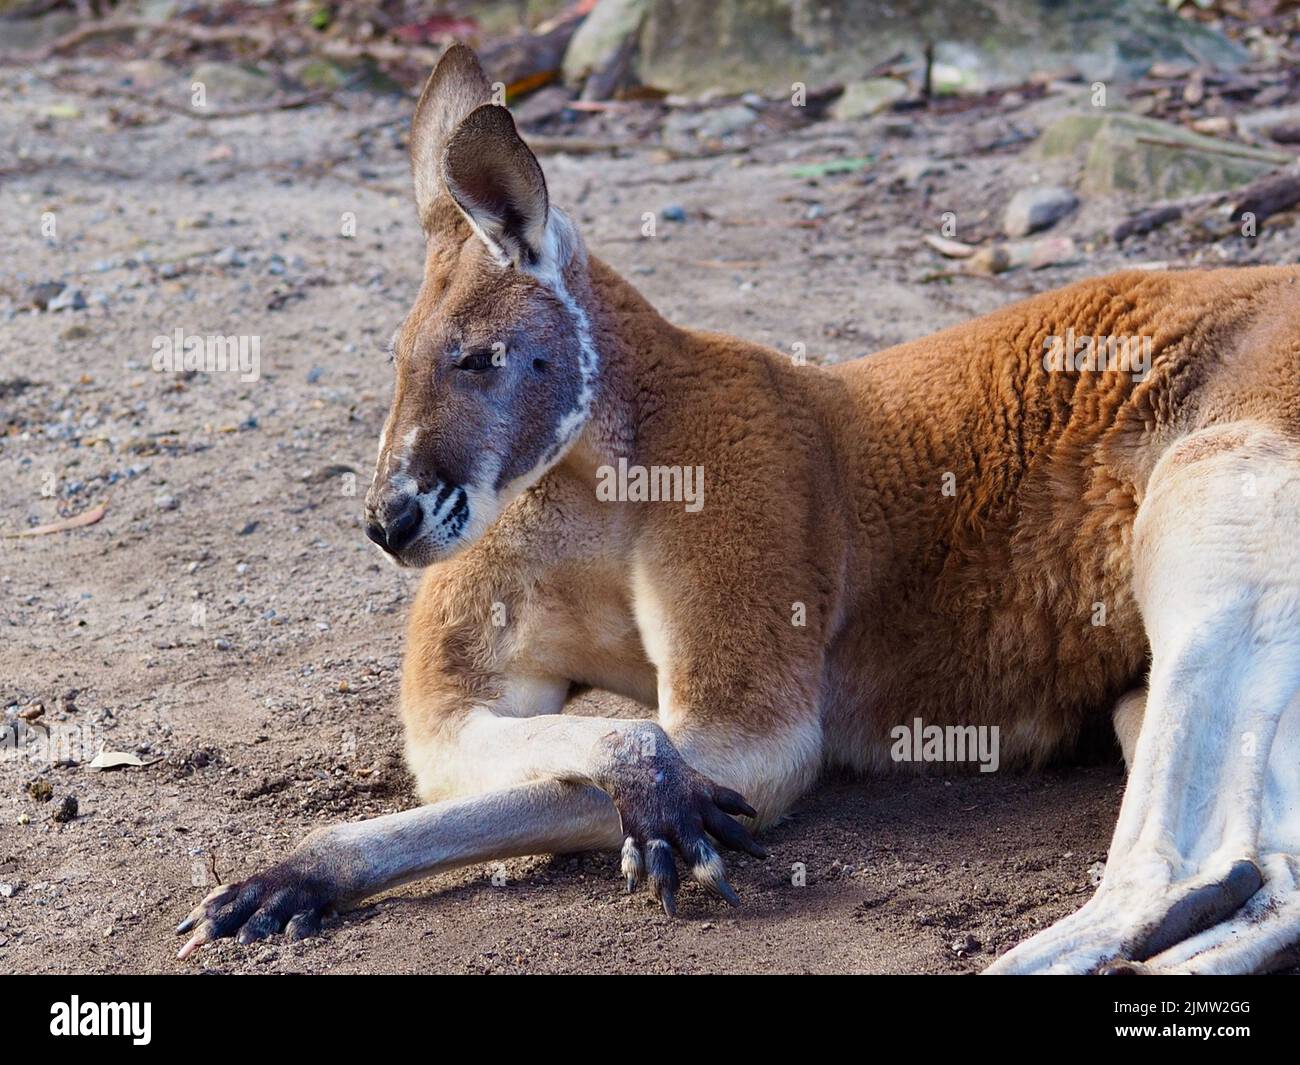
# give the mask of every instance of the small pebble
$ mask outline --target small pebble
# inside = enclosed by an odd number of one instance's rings
[[[30,797],[39,802],[49,802],[53,797],[53,790],[49,781],[42,778],[36,778],[28,782],[26,789]]]
[[[24,294],[24,302],[41,310],[46,310],[51,300],[57,298],[66,286],[63,282],[52,281],[35,284],[29,287]]]
[[[62,801],[51,818],[57,823],[69,823],[77,817],[79,808],[78,801],[74,795],[68,794]]]
[[[83,292],[79,289],[69,289],[65,288],[56,296],[48,301],[47,311],[54,312],[69,310],[76,311],[85,309],[87,305]]]

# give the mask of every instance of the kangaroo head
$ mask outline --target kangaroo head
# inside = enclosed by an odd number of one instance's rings
[[[454,44],[442,57],[421,95],[412,123],[410,151],[416,201],[428,247],[423,282],[413,307],[394,337],[395,390],[366,504],[367,534],[401,566],[430,565],[469,544],[491,524],[506,505],[559,461],[581,433],[593,406],[598,366],[585,308],[585,250],[568,216],[550,206],[543,173],[534,155],[519,137],[508,110],[490,103],[491,88],[472,51]]]

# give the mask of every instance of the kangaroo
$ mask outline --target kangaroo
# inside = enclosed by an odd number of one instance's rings
[[[877,773],[893,769],[891,731],[917,717],[944,728],[998,728],[1002,765],[1034,767],[1068,747],[1092,718],[1112,712],[1130,773],[1103,880],[1084,908],[999,957],[998,972],[1259,971],[1290,963],[1300,936],[1300,267],[1121,273],[1029,299],[962,326],[826,369],[732,337],[674,327],[585,246],[570,217],[550,203],[542,171],[469,49],[450,47],[417,103],[409,142],[416,204],[428,247],[422,287],[394,340],[396,385],[366,503],[367,533],[398,566],[427,567],[411,612],[400,699],[408,761],[423,807],[316,831],[276,866],[212,893],[180,924],[182,958],[217,936],[313,935],[325,913],[391,886],[465,864],[538,853],[619,848],[628,890],[645,882],[671,916],[679,894],[678,860],[705,889],[736,904],[719,848],[764,855],[752,834],[777,819],[832,766]],[[595,686],[638,700],[648,716],[626,721],[559,713],[575,690]],[[609,500],[609,471],[636,468],[671,498]],[[1134,358],[1115,358],[1114,338],[1140,338]],[[692,500],[680,500],[687,470],[697,474]]]

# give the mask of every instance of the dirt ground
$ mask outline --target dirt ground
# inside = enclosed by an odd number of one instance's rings
[[[234,879],[276,859],[314,826],[407,808],[416,801],[402,763],[395,700],[405,612],[417,578],[388,566],[365,538],[359,513],[391,387],[382,348],[418,287],[422,248],[409,199],[400,125],[411,101],[348,92],[338,104],[210,122],[145,109],[123,123],[121,100],[74,97],[51,87],[45,70],[0,72],[0,154],[4,195],[0,309],[0,532],[12,533],[108,505],[96,525],[0,543],[0,704],[9,730],[46,727],[80,745],[73,758],[0,757],[0,972],[967,972],[1081,904],[1106,850],[1124,780],[1114,760],[1057,767],[1041,774],[830,781],[765,838],[773,857],[731,863],[745,906],[731,911],[688,885],[673,922],[644,894],[624,896],[613,856],[535,858],[461,870],[394,891],[329,924],[324,937],[302,943],[216,944],[179,964],[172,929],[217,875]],[[592,250],[627,275],[674,321],[742,334],[823,362],[856,357],[1079,277],[1138,261],[1293,260],[1290,234],[1271,234],[1247,248],[1183,248],[1170,236],[1087,249],[1073,264],[987,277],[934,277],[953,268],[920,242],[952,210],[967,240],[994,232],[1009,191],[1036,177],[1025,139],[1071,100],[1066,93],[1023,108],[793,128],[742,151],[669,159],[644,150],[543,156],[554,200],[572,211]],[[260,336],[261,376],[155,373],[152,342],[177,331]],[[22,309],[29,286],[50,280],[83,291],[86,309],[35,313]],[[1118,204],[1086,201],[1069,226],[1083,239],[1122,218]],[[871,156],[870,167],[815,180],[795,175],[802,163]],[[144,765],[101,772],[78,760],[102,748],[135,754]],[[620,713],[617,700],[592,695],[578,709]],[[106,79],[114,72],[84,60],[76,69]],[[644,213],[657,215],[655,237],[641,236]]]

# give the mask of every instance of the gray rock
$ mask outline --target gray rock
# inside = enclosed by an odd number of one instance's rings
[[[87,305],[83,292],[79,289],[64,288],[58,295],[49,300],[47,308],[50,312],[56,312],[66,310],[76,311],[85,309]]]
[[[602,70],[614,57],[627,38],[639,30],[648,7],[648,0],[601,0],[577,29],[565,52],[562,68],[564,80],[571,85],[577,84],[594,72]]]
[[[756,122],[759,116],[755,110],[742,103],[705,110],[674,110],[669,114],[662,127],[663,142],[668,146],[683,151],[695,150],[700,140],[716,140],[740,131]]]
[[[219,108],[240,104],[255,103],[266,99],[276,91],[274,80],[255,68],[225,62],[210,61],[198,64],[191,73],[190,84],[197,82],[204,84],[207,108]]]
[[[1064,187],[1052,185],[1035,185],[1020,190],[1014,194],[1006,209],[1003,224],[1004,233],[1009,237],[1018,238],[1050,227],[1076,207],[1079,201],[1072,191]]]
[[[24,293],[24,303],[28,306],[33,306],[40,310],[47,310],[51,300],[55,299],[67,288],[63,282],[52,281],[30,285]]]
[[[979,89],[1018,84],[1043,71],[1075,71],[1091,81],[1120,81],[1141,76],[1156,59],[1231,68],[1247,60],[1246,50],[1210,28],[1178,17],[1160,0],[931,0],[901,4],[894,0],[819,0],[814,6],[783,0],[648,0],[633,63],[642,83],[668,92],[696,95],[715,87],[728,92],[758,91],[767,96],[789,97],[795,82],[811,86],[849,82],[901,53],[915,76],[923,71],[926,44],[933,44],[937,88]],[[600,0],[588,23],[608,8],[625,8],[630,0]]]
[[[715,109],[705,114],[697,129],[697,135],[703,138],[721,138],[738,132],[754,124],[758,118],[757,112],[743,104],[736,104]]]
[[[1233,188],[1292,161],[1290,154],[1247,147],[1196,134],[1173,124],[1128,113],[1070,114],[1045,130],[1034,149],[1040,158],[1050,161],[1073,158],[1082,168],[1081,190],[1086,194],[1109,195],[1140,194],[1149,200],[1170,199]]]
[[[559,85],[552,85],[531,94],[520,103],[512,105],[511,110],[518,124],[527,125],[540,122],[563,113],[572,102],[573,92]]]
[[[52,820],[58,823],[69,823],[77,818],[79,810],[79,804],[75,795],[68,794],[64,797],[52,816]]]
[[[882,77],[850,82],[846,85],[843,94],[831,105],[830,113],[832,118],[843,121],[858,119],[871,116],[885,110],[894,102],[906,97],[910,91],[907,85],[899,79]]]

